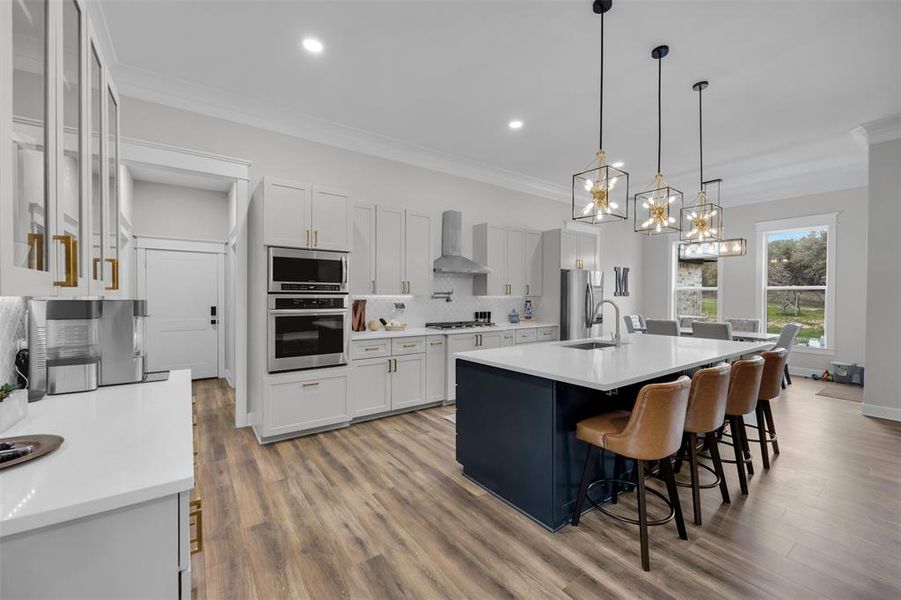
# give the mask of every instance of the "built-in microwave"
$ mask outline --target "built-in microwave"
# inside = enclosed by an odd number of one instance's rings
[[[276,372],[348,364],[350,334],[349,319],[349,295],[303,295],[269,294],[268,299],[268,369],[270,373]]]
[[[269,276],[268,289],[269,293],[348,293],[348,268],[347,253],[279,247],[268,247],[268,272]]]

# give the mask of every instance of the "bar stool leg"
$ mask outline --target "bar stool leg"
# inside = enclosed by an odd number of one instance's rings
[[[582,512],[582,508],[587,495],[587,491],[591,481],[591,476],[594,472],[598,451],[598,447],[590,444],[584,467],[579,491],[573,513],[571,524],[574,526],[578,526]]]
[[[764,409],[761,403],[758,403],[755,412],[758,424],[758,437],[761,449],[763,468],[768,471],[770,467],[769,459],[768,436],[765,414],[764,413]]]
[[[641,563],[643,571],[650,571],[649,558],[647,522],[646,501],[644,471],[644,461],[638,460],[636,466],[637,474],[637,492],[640,538]]]
[[[612,504],[617,504],[620,484],[618,480],[621,479],[624,468],[624,459],[619,455],[614,455],[614,463],[612,496],[611,501]]]
[[[660,460],[660,471],[665,481],[670,501],[673,507],[674,515],[680,539],[687,540],[688,538],[681,506],[670,457]]]
[[[723,464],[719,453],[714,432],[706,433],[706,444],[713,462],[716,475],[719,477],[720,481],[719,485],[722,497],[723,503],[731,503],[727,485],[723,468]]]
[[[739,423],[741,446],[743,450],[745,458],[747,459],[747,471],[748,475],[754,475],[754,468],[749,443],[745,421],[743,416],[738,416]]]
[[[780,453],[779,448],[770,401],[768,400],[763,401],[763,409],[767,425],[768,435],[772,436],[773,452],[777,455]]]
[[[748,494],[747,478],[745,470],[745,459],[741,437],[741,433],[743,428],[740,423],[740,417],[730,416],[729,419],[730,425],[733,435],[733,447],[740,485],[741,492],[744,496]]]
[[[689,462],[691,482],[694,524],[698,525],[702,525],[701,504],[698,467],[697,444],[697,435],[694,433],[688,433],[689,447]]]
[[[677,453],[675,457],[673,469],[674,469],[674,473],[680,473],[682,465],[685,455],[686,447],[688,443],[688,434],[684,432],[683,437],[682,446]]]

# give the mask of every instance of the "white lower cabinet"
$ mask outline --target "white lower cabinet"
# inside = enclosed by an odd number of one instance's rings
[[[345,366],[331,369],[319,369],[270,375],[263,378],[263,438],[284,435],[350,421],[349,392],[349,379],[350,369]]]
[[[511,330],[512,331],[505,331],[501,333],[501,347],[507,347],[515,345],[515,332]]]
[[[427,355],[425,351],[425,338],[399,338],[391,340],[394,351],[392,356],[354,360],[351,366],[352,380],[350,405],[352,417],[359,418],[417,406],[429,402],[427,387]],[[367,343],[367,347],[373,347]]]
[[[444,334],[435,336],[429,336],[427,340],[427,375],[428,397],[428,402],[436,402],[446,400],[446,342]]]
[[[538,328],[537,333],[537,342],[543,342],[554,341],[558,339],[558,327],[554,326],[549,327],[544,327]]]

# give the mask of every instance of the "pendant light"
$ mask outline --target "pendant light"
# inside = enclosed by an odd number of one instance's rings
[[[600,15],[600,88],[599,111],[598,149],[593,160],[586,169],[572,176],[572,220],[594,224],[605,223],[628,219],[629,177],[627,172],[608,164],[603,147],[604,22],[604,14],[612,8],[612,0],[593,0],[593,12]]]
[[[681,240],[688,242],[715,242],[722,239],[722,224],[723,212],[719,202],[719,195],[720,179],[705,181],[703,169],[703,119],[702,92],[710,84],[706,81],[700,81],[693,84],[692,89],[698,92],[699,113],[699,188],[694,204],[681,210]]]
[[[653,181],[646,190],[635,194],[634,201],[634,231],[650,235],[675,232],[681,231],[680,212],[683,202],[683,193],[668,184],[661,170],[662,115],[662,59],[669,53],[668,45],[662,45],[652,49],[651,57],[658,62],[658,121],[657,172]]]

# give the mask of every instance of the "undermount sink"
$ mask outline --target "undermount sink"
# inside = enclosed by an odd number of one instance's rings
[[[612,347],[616,347],[616,343],[611,341],[610,342],[600,341],[594,341],[590,342],[586,342],[577,344],[567,345],[562,346],[568,348],[578,349],[585,350],[595,350]]]

